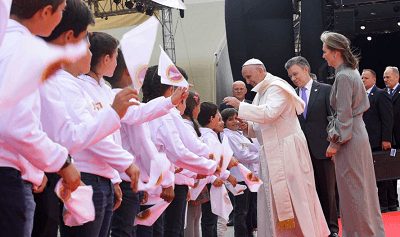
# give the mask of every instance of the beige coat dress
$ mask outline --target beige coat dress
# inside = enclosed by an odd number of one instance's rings
[[[301,129],[296,113],[301,114],[304,110],[305,105],[301,98],[297,96],[293,88],[285,81],[268,73],[264,80],[252,89],[258,93],[252,104],[240,103],[238,117],[249,121],[248,136],[256,137],[260,144],[260,177],[264,183],[260,188],[258,192],[258,236],[268,237],[277,236],[296,236],[319,237],[328,236],[330,232],[326,223],[316,191],[312,164],[307,145],[306,139]]]
[[[330,103],[332,110],[333,117],[331,119],[334,124],[335,133],[338,135],[336,139],[328,131],[328,138],[331,141],[330,146],[338,149],[335,155],[335,165],[336,177],[339,194],[339,201],[342,226],[342,237],[381,237],[385,236],[384,228],[380,211],[375,175],[371,149],[368,136],[362,116],[363,113],[370,107],[368,98],[359,71],[346,67],[342,64],[337,68],[335,80],[331,92]]]

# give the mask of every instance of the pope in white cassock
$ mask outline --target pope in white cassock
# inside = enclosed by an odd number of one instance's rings
[[[250,137],[256,137],[260,144],[260,166],[259,176],[264,183],[260,188],[258,192],[258,236],[268,237],[277,236],[292,236],[325,237],[330,234],[316,191],[313,170],[306,139],[301,129],[296,113],[301,114],[304,110],[305,104],[292,87],[285,81],[266,72],[265,66],[259,59],[250,59],[242,66],[242,74],[248,84],[255,87],[251,90],[257,92],[252,104],[240,102],[235,97],[227,97],[223,101],[239,109],[238,117],[249,122],[241,124],[243,131]]]

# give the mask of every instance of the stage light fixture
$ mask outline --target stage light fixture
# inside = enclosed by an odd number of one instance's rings
[[[144,7],[142,3],[138,3],[137,1],[136,6],[136,10],[139,12],[144,13]]]
[[[361,30],[365,30],[367,28],[363,25],[361,26],[360,27]]]
[[[399,25],[397,26],[400,26],[400,22],[396,23]]]
[[[131,1],[126,1],[125,4],[126,7],[131,10],[132,8],[133,10],[134,3]]]
[[[154,13],[154,9],[152,7],[148,7],[145,12],[146,14],[147,15],[152,16]]]
[[[370,37],[369,35],[367,38],[368,41],[371,41],[372,39],[371,35]]]
[[[395,12],[399,12],[400,11],[400,7],[398,6],[394,6],[393,9]]]

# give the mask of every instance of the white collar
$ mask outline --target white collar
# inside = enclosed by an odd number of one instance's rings
[[[100,85],[101,87],[105,85],[105,81],[102,77],[100,80],[100,82],[96,82],[98,81],[90,76],[82,74],[82,75],[77,76],[79,77],[77,78],[80,79],[84,81],[86,81],[94,85]]]
[[[215,133],[212,129],[205,127],[201,127],[200,130],[201,134],[204,135],[208,133],[209,133],[213,134],[218,140],[218,136],[217,133]]]
[[[307,83],[305,87],[308,91],[311,91],[312,86],[313,82],[313,81],[310,77],[310,79]]]
[[[366,91],[368,93],[366,94],[370,94],[372,90],[375,86],[375,85],[371,87]]]

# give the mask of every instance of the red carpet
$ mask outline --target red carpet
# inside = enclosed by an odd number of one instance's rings
[[[384,224],[385,229],[386,237],[396,237],[400,236],[400,211],[398,211],[396,212],[384,213],[382,216]],[[339,235],[342,236],[342,228],[340,218],[339,221],[339,226],[340,230]]]

